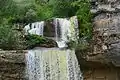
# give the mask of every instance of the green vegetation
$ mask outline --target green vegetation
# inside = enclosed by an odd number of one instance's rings
[[[37,35],[28,35],[27,37],[26,35],[27,44],[28,48],[31,48],[37,45],[38,44],[44,44],[46,41],[46,39]]]
[[[78,50],[85,50],[89,48],[88,45],[89,47],[89,43],[92,38],[92,20],[91,22],[92,15],[90,11],[90,1],[88,0],[76,0],[78,1],[74,1],[72,4],[71,2],[72,6],[73,6],[77,9],[76,14],[78,18],[79,22],[79,36],[80,40],[79,38],[78,43],[74,42],[75,41],[70,41],[70,43],[68,43],[68,44],[70,48],[74,48]]]
[[[38,46],[45,47],[56,47],[56,42],[50,39],[48,39],[44,37],[32,34],[30,34],[26,36],[27,49],[28,48],[29,49],[33,48],[37,46],[40,47]]]
[[[89,40],[91,38],[92,34],[91,31],[92,33],[92,23],[91,25],[92,22],[91,21],[92,15],[90,11],[90,1],[88,0],[79,0],[74,2],[73,1],[72,5],[78,8],[78,9],[76,13],[77,17],[78,15],[79,23],[79,28],[80,34],[80,38],[85,38],[85,37]]]
[[[50,0],[55,2],[51,2],[52,6],[53,4],[53,13],[55,17],[70,17],[75,15],[77,10],[78,9],[71,4],[75,1],[77,0],[58,0],[60,1],[56,0]]]
[[[7,47],[11,47],[10,49],[16,48],[17,44],[19,44],[18,40],[16,40],[21,38],[20,36],[16,36],[19,32],[12,29],[13,28],[12,26],[16,24],[19,24],[23,26],[27,24],[32,22],[44,20],[49,19],[55,17],[70,17],[76,15],[78,16],[79,22],[79,29],[80,33],[79,38],[80,36],[79,44],[82,45],[81,40],[81,39],[90,40],[92,35],[91,33],[92,27],[91,20],[92,16],[90,12],[90,4],[89,0],[0,0],[0,48],[7,49],[9,48]],[[45,39],[41,37],[31,35],[30,37],[30,34],[27,40],[28,40],[26,44],[28,45],[29,43],[29,46],[34,45],[38,43],[44,43],[45,41]],[[72,44],[69,45],[73,45],[73,43],[74,42],[71,42]],[[7,24],[7,28],[6,26]],[[8,34],[9,32],[9,36]],[[16,27],[17,29],[17,26]]]
[[[0,28],[0,48],[5,50],[8,49],[6,50],[15,49],[23,49],[24,45],[23,44],[23,40],[21,36],[21,33],[17,32],[19,31],[14,30],[10,27],[6,25],[1,25]]]

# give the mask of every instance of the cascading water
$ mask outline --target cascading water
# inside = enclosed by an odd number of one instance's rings
[[[28,54],[26,54],[27,67],[27,71],[28,79],[31,80],[83,80],[82,77],[79,65],[76,57],[75,52],[74,50],[64,49],[59,49],[62,48],[68,47],[66,43],[70,41],[69,40],[77,41],[78,29],[78,23],[77,18],[76,16],[69,19],[65,18],[57,18],[53,20],[53,21],[55,28],[55,39],[57,43],[59,48],[35,48],[31,50],[28,51]],[[44,37],[43,33],[44,25],[40,22],[42,24],[36,25],[36,23],[35,23],[30,26],[30,25],[25,26],[25,29],[28,33],[33,34],[34,33],[35,35],[34,30],[35,28],[40,29],[38,32],[42,34],[36,34],[39,35],[43,35]],[[33,29],[33,33],[31,31],[30,33],[30,29],[32,31]],[[39,27],[42,26],[42,28]]]
[[[44,25],[44,21],[40,21],[42,22],[37,22],[26,25],[24,29],[27,36],[28,33],[33,34],[39,35],[43,36]]]
[[[54,23],[56,32],[56,41],[58,45],[59,48],[62,48],[67,47],[67,44],[65,44],[71,40],[73,41],[77,41],[78,37],[78,24],[77,17],[75,16],[73,17],[69,18],[71,19],[63,18],[58,18],[54,19]]]
[[[74,49],[73,51],[71,50],[61,50],[57,48],[38,48],[36,49],[30,50],[28,51],[27,60],[27,64],[28,74],[29,80],[82,80],[81,72],[79,67],[78,64],[75,54]]]

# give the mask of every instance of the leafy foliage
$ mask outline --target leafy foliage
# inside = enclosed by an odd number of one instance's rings
[[[5,18],[6,20],[10,17],[14,17],[15,15],[16,9],[17,11],[15,3],[11,0],[0,0],[0,24],[4,22]]]
[[[40,3],[42,4],[36,4],[36,8],[37,16],[39,19],[40,20],[45,20],[53,17],[53,13],[52,6],[47,3],[45,4]]]
[[[53,9],[54,16],[61,17],[69,17],[74,16],[76,12],[76,8],[70,4],[73,4],[71,3],[75,1],[73,0],[61,0],[57,1],[59,0],[54,0]],[[55,5],[54,6],[54,4],[55,4]]]
[[[70,17],[75,15],[77,9],[73,6],[72,7],[71,3],[77,0],[58,0],[60,1],[56,0],[36,0],[36,3],[42,6],[38,6],[45,10],[42,11],[44,15],[41,17],[44,17],[49,16],[46,18],[57,17]],[[45,12],[47,13],[44,13]]]
[[[19,36],[15,36],[19,33],[16,31],[11,29],[13,28],[9,26],[12,26],[15,24],[20,24],[22,23],[24,25],[32,22],[44,20],[49,19],[55,17],[70,17],[76,15],[78,16],[79,22],[79,37],[81,38],[88,39],[88,40],[91,39],[92,33],[92,26],[91,22],[92,14],[90,12],[90,4],[89,0],[0,0],[0,25],[3,25],[1,26],[0,27],[0,48],[8,49],[8,45],[10,48],[10,49],[17,48],[15,47],[19,44],[18,39],[20,40],[20,38]],[[30,46],[40,43],[42,44],[47,42],[48,43],[45,38],[36,36],[37,35],[30,35],[28,36],[27,37],[27,45]],[[74,41],[73,43],[72,40],[70,45],[73,45]],[[79,44],[81,44],[81,39],[79,40]],[[6,32],[9,32],[9,34],[8,36]],[[15,43],[16,44],[12,45],[14,41]],[[11,43],[11,48],[10,46]],[[7,24],[8,26],[6,26]],[[3,44],[4,43],[6,44]]]
[[[0,28],[0,48],[3,49],[8,49],[6,50],[15,49],[22,49],[21,45],[23,45],[21,42],[23,41],[21,37],[20,33],[18,33],[18,32],[14,30],[10,27],[6,25],[1,25]]]
[[[51,39],[48,39],[44,37],[38,35],[30,34],[26,36],[27,48],[29,49],[33,48],[37,46],[38,47],[55,47],[56,46],[56,42]]]
[[[30,34],[26,36],[27,43],[28,47],[33,46],[37,44],[41,44],[45,43],[46,39],[37,35],[33,35],[35,34],[31,35]]]
[[[88,0],[78,0],[72,3],[73,6],[78,8],[77,12],[76,13],[77,17],[78,16],[79,21],[79,25],[80,37],[87,37],[85,38],[90,39],[92,35],[91,31],[92,33],[92,26],[91,21],[92,15],[90,11],[90,1]]]
[[[89,44],[88,41],[83,38],[80,38],[79,41],[79,43],[75,41],[71,41],[68,43],[67,43],[69,48],[72,49],[73,48],[77,50],[85,50],[89,48]]]

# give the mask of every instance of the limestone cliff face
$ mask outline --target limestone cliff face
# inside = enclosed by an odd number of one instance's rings
[[[116,66],[119,67],[120,65],[120,0],[91,0],[92,8],[91,6],[91,11],[94,15],[93,22],[93,51],[92,53],[88,55],[87,59],[90,61],[98,61],[103,62],[103,61],[107,63],[110,62]]]
[[[120,8],[120,1],[118,0],[91,0],[92,8],[91,10],[92,12],[93,13],[106,12],[104,13],[109,12],[114,13],[115,12],[119,12]]]

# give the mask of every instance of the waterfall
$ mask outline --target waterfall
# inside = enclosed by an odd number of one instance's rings
[[[44,25],[44,21],[40,21],[42,22],[37,22],[26,25],[24,29],[25,31],[26,36],[28,33],[33,34],[39,35],[43,36]]]
[[[54,19],[54,22],[56,34],[56,41],[58,45],[59,48],[62,48],[67,47],[67,44],[65,44],[71,40],[73,41],[77,41],[78,37],[78,25],[77,16],[73,16],[75,17],[71,17],[70,19],[64,18],[58,18]]]
[[[61,50],[57,48],[36,48],[38,49],[29,50],[27,56],[26,55],[27,59],[27,63],[28,67],[27,65],[29,80],[82,80],[82,76],[81,73],[76,56],[74,50]]]
[[[55,27],[55,36],[54,37],[57,43],[59,48],[61,48],[68,47],[66,43],[68,43],[70,40],[75,41],[77,42],[78,36],[78,32],[79,34],[78,29],[78,23],[77,16],[74,16],[69,19],[67,18],[55,18],[53,21],[53,23]],[[40,35],[41,36],[45,36],[43,35],[45,22],[43,21],[39,22],[37,22],[26,25],[24,29],[27,36],[28,33],[33,34]]]
[[[75,16],[68,19],[66,18],[55,18],[52,23],[55,24],[52,26],[55,26],[55,37],[54,35],[55,40],[57,43],[59,48],[44,48],[38,47],[27,51],[29,52],[26,55],[26,59],[27,67],[26,69],[28,80],[83,80],[82,77],[82,73],[81,73],[77,58],[76,59],[75,50],[65,49],[67,46],[67,42],[71,41],[69,40],[76,41],[77,43],[78,37],[78,24],[77,17]],[[43,35],[44,29],[44,22],[42,21],[43,22],[38,22],[26,25],[25,28],[24,27],[26,33],[35,34],[45,36]]]

